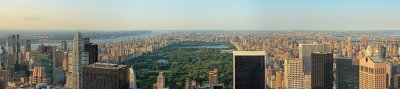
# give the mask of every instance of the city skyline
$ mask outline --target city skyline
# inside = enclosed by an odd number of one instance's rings
[[[300,0],[275,1],[271,0],[239,0],[235,1],[219,0],[203,0],[201,1],[195,0],[144,1],[134,0],[108,1],[104,0],[68,1],[67,0],[51,1],[46,0],[42,1],[33,1],[25,0],[19,1],[5,0],[0,3],[0,31],[5,30],[23,29],[24,30],[54,30],[58,31],[69,30],[102,30],[106,31],[115,30],[399,30],[400,26],[395,25],[400,23],[400,13],[396,11],[400,6],[396,5],[397,1],[375,1],[371,0],[337,1],[322,1]]]
[[[255,0],[115,0],[86,0],[82,1],[72,0],[0,0],[0,89],[400,89],[400,24],[399,1],[355,0]]]

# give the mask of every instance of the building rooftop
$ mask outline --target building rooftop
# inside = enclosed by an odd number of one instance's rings
[[[379,57],[370,57],[370,59],[374,62],[384,62],[382,61],[384,60]]]
[[[331,52],[313,52],[311,53],[318,54],[331,54]]]
[[[264,51],[233,51],[233,55],[236,56],[255,56],[266,55],[266,52]]]
[[[87,65],[86,67],[96,68],[109,69],[118,69],[126,67],[128,65],[120,65],[116,64],[104,63],[95,63],[93,64]]]

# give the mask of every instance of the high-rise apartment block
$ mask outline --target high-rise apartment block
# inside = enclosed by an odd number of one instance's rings
[[[293,58],[295,59],[289,58],[284,60],[284,88],[287,89],[303,89],[303,77],[304,79],[303,72],[303,60],[298,58]]]
[[[159,72],[159,74],[157,78],[157,81],[154,85],[153,83],[153,89],[168,89],[170,88],[166,87],[165,81],[165,77],[163,72]]]
[[[210,71],[208,76],[209,80],[209,84],[218,84],[218,68],[214,68],[212,71]]]
[[[34,67],[32,76],[30,76],[29,83],[30,84],[35,85],[41,83],[45,83],[47,82],[46,79],[47,81],[46,76],[46,72],[45,67]]]
[[[352,38],[349,37],[347,41],[347,56],[348,58],[352,58],[353,57],[353,53],[352,42]]]

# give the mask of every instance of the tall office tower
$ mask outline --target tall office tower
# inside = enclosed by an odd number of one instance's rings
[[[14,76],[15,70],[14,66],[18,64],[20,59],[18,58],[20,58],[19,53],[20,55],[20,48],[19,35],[17,34],[15,35],[9,35],[9,36],[6,43],[7,58],[7,62],[5,66],[7,66],[6,70],[7,69],[12,74],[9,74],[9,77],[7,81],[13,80],[15,78]]]
[[[68,51],[64,51],[66,52],[63,52],[62,63],[62,68],[64,71],[68,71],[67,70],[68,63],[67,63],[69,58],[68,57]]]
[[[337,77],[336,84],[336,88],[339,89],[358,89],[359,87],[359,81],[358,83],[359,77],[359,60],[357,59],[338,58],[337,58],[336,61],[336,79]]]
[[[284,88],[287,89],[303,89],[303,72],[303,60],[298,58],[293,59],[289,58],[291,59],[285,59],[284,62]]]
[[[26,52],[25,55],[25,59],[27,62],[28,64],[31,60],[32,62],[32,52]]]
[[[84,41],[82,36],[80,32],[76,32],[73,41],[73,45],[72,52],[69,53],[68,65],[67,74],[66,72],[67,77],[67,81],[66,83],[67,89],[82,89],[82,84],[83,86],[82,79],[82,67],[88,64],[89,63],[89,59],[88,56],[89,56],[88,52],[84,52]]]
[[[352,45],[352,38],[349,37],[347,41],[347,56],[348,58],[352,58],[353,56],[352,48],[353,50]]]
[[[341,45],[337,45],[336,54],[337,55],[333,57],[340,58],[342,57],[341,51],[343,50],[339,47],[341,47]]]
[[[35,85],[40,83],[44,83],[48,82],[46,80],[46,74],[45,67],[34,67],[33,73],[29,80],[30,80],[29,83],[30,84]]]
[[[164,73],[163,72],[159,72],[159,76],[157,77],[157,81],[154,85],[153,83],[153,89],[169,89],[169,88],[165,86],[165,80]]]
[[[0,78],[0,89],[6,89],[6,85],[7,87],[6,82],[3,78]]]
[[[52,62],[51,77],[52,75],[51,82],[52,84],[56,84],[58,82],[55,80],[57,75],[56,70],[57,69],[61,69],[62,65],[62,58],[64,54],[64,53],[61,49],[56,46],[51,47],[53,48],[52,51],[52,57],[53,55],[52,59],[53,58]]]
[[[344,56],[347,55],[345,51],[347,50],[345,44],[345,40],[342,39],[340,43],[342,43],[340,45],[340,49],[342,54],[340,55]]]
[[[386,58],[386,52],[387,54],[386,49],[386,47],[382,45],[378,47],[379,54],[377,55],[380,56],[382,58]]]
[[[84,43],[86,44],[90,43],[90,38],[88,37],[84,37],[83,40]]]
[[[360,43],[359,41],[360,45],[364,48],[367,48],[368,44],[368,40],[364,37],[360,37]]]
[[[283,78],[284,75],[282,70],[278,70],[278,72],[277,70],[275,76],[276,74],[276,81],[275,79],[276,83],[275,87],[277,87],[274,89],[284,89],[282,85],[283,85],[282,82],[283,84],[284,76]]]
[[[55,45],[54,48],[58,48],[54,50],[53,53],[53,64],[54,68],[58,68],[57,67],[61,68],[62,67],[62,63],[64,55],[64,53],[61,49],[56,47]]]
[[[395,70],[392,70],[392,66],[393,68],[392,63],[388,62],[386,66],[386,88],[391,88],[389,87],[394,85],[393,82],[393,74],[391,73],[395,73]]]
[[[311,71],[311,53],[314,52],[331,52],[331,45],[329,44],[320,44],[314,43],[312,44],[300,44],[299,47],[299,58],[303,59],[304,60],[303,65],[303,72],[306,73],[310,73]]]
[[[386,79],[386,71],[387,61],[379,57],[365,57],[361,59],[359,59],[360,68],[359,66],[359,89],[386,89],[386,84],[387,86]]]
[[[312,64],[311,81],[311,85],[312,89],[333,89],[333,79],[334,81],[333,74],[333,54],[329,52],[314,52],[311,54],[312,60]]]
[[[83,67],[82,76],[83,74],[83,89],[129,89],[130,85],[129,76],[129,67],[126,65],[111,64],[101,63],[93,63],[95,64],[90,64],[86,66]]]
[[[67,45],[67,41],[63,40],[62,42],[61,40],[61,50],[65,52],[66,51],[68,50]]]
[[[6,67],[5,64],[6,66],[7,58],[7,54],[6,49],[2,46],[0,46],[0,69],[2,69]]]
[[[398,42],[394,43],[394,45],[392,49],[392,57],[397,57],[398,55],[398,48],[399,48],[397,43]]]
[[[31,52],[31,40],[27,39],[25,40],[24,53],[24,59],[25,57],[24,62],[27,62],[28,60],[28,58],[26,58],[27,56],[26,57],[27,53]]]
[[[214,68],[212,71],[210,71],[208,76],[209,80],[209,84],[218,84],[218,68]]]
[[[98,62],[98,45],[97,44],[87,43],[85,45],[85,52],[88,52],[89,54],[89,64],[92,64]]]
[[[130,88],[128,89],[137,89],[136,80],[136,78],[134,70],[131,68],[129,68],[129,73],[130,73],[129,77],[130,81]]]
[[[52,47],[54,46],[46,46],[42,44],[40,46],[39,44],[38,51],[40,54],[50,54],[51,55],[54,48]]]
[[[266,55],[265,51],[233,51],[233,89],[265,89],[266,87],[265,76],[266,78],[265,71],[265,65]]]

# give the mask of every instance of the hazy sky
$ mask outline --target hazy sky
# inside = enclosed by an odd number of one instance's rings
[[[68,29],[103,30],[400,30],[400,0],[0,0],[0,29],[51,29],[64,30]]]

